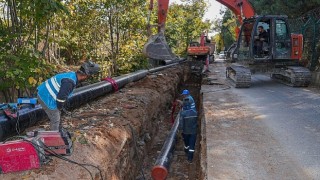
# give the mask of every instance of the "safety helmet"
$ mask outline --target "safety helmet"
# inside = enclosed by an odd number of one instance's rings
[[[92,62],[92,61],[88,61],[84,63],[81,66],[79,71],[80,71],[85,74],[89,76],[92,75],[97,74],[100,70],[100,68],[98,64]]]
[[[189,95],[190,94],[188,90],[185,89],[185,91],[184,89],[181,95]]]

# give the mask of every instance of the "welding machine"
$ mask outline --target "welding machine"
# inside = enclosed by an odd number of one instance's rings
[[[25,138],[27,139],[4,142],[0,143],[0,171],[1,173],[5,173],[21,171],[33,169],[36,169],[40,167],[40,165],[46,163],[48,160],[45,155],[40,138]]]
[[[0,143],[0,173],[5,173],[21,171],[40,168],[41,165],[47,163],[49,160],[48,155],[71,155],[73,149],[71,137],[70,133],[63,129],[59,131],[37,131],[27,132],[27,137],[21,137],[24,139],[11,141],[7,141]]]

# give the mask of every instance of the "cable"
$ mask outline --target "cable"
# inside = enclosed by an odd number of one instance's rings
[[[133,138],[134,145],[135,151],[135,152],[137,155],[139,161],[140,161],[139,154],[138,156],[138,151],[136,143],[136,137],[134,131],[134,130],[131,124],[127,123],[129,124],[125,124],[130,126],[129,127],[131,131]],[[142,165],[144,164],[141,164],[140,169],[142,175],[144,180],[146,179],[144,174]]]
[[[99,172],[101,179],[102,180],[103,180],[102,172],[100,168],[96,166],[89,164],[83,163],[85,164],[79,163],[77,162],[69,159],[59,154],[58,154],[52,150],[47,146],[45,144],[41,144],[44,146],[43,147],[39,145],[35,144],[32,142],[28,140],[24,139],[25,140],[33,144],[34,145],[44,149],[47,152],[51,155],[52,155],[62,160],[78,165],[85,169],[90,175],[91,179],[93,180],[93,178],[92,174],[87,167],[84,166],[89,166],[97,169]]]
[[[51,155],[56,157],[62,160],[78,165],[83,168],[89,173],[92,180],[94,180],[94,179],[91,172],[90,171],[86,166],[92,167],[97,169],[99,172],[101,179],[102,180],[103,180],[102,172],[100,168],[96,166],[89,164],[82,164],[75,161],[69,159],[59,154],[58,154],[52,150],[47,146],[44,144],[41,146],[27,139],[23,136],[12,136],[14,137],[7,138],[3,143],[7,142],[9,140],[16,138],[23,139],[25,141],[30,143],[34,146],[40,148],[42,148]],[[40,151],[36,148],[37,152],[41,154],[47,158],[49,159],[50,157],[46,154]]]

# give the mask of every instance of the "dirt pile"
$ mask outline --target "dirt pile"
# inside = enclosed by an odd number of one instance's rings
[[[182,81],[184,72],[188,68],[175,67],[160,72],[160,73],[149,75],[140,81],[128,84],[126,87],[115,93],[110,94],[100,98],[72,112],[72,116],[66,116],[62,117],[64,126],[73,134],[74,146],[74,153],[68,158],[82,164],[89,164],[97,166],[101,169],[104,179],[134,179],[141,169],[141,163],[157,131],[159,120],[169,109],[177,91],[178,84]],[[3,175],[0,175],[0,179],[90,179],[90,174],[83,168],[77,165],[55,158],[50,163],[41,167],[41,169]],[[99,170],[86,165],[95,179],[99,179]],[[47,122],[39,127],[48,128]]]

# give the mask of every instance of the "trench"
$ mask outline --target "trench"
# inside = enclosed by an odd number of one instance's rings
[[[183,89],[188,89],[196,101],[198,113],[198,132],[193,163],[189,164],[183,150],[183,143],[181,135],[177,133],[177,143],[170,167],[167,179],[201,179],[200,156],[200,141],[201,113],[200,90],[202,77],[186,64],[175,66],[150,74],[141,80],[134,82],[128,84],[117,92],[106,95],[73,110],[71,116],[62,116],[63,126],[73,134],[73,155],[66,157],[81,164],[85,164],[97,166],[101,171],[103,179],[121,180],[134,179],[151,179],[151,170],[166,138],[170,130],[172,125],[170,120],[172,103],[179,95]],[[76,164],[73,164],[57,158],[52,158],[50,162],[42,165],[40,169],[0,175],[0,179],[37,179],[91,179],[91,174],[95,180],[101,179],[99,171],[95,168],[87,165],[88,172]],[[47,120],[37,125],[26,130],[26,132],[38,128],[49,129],[49,123]]]
[[[176,99],[181,99],[181,93],[184,89],[188,89],[193,97],[196,103],[196,107],[198,111],[198,124],[197,137],[194,158],[191,164],[187,161],[187,157],[184,151],[184,146],[183,139],[181,134],[178,130],[176,140],[175,149],[171,158],[171,162],[169,166],[167,179],[173,179],[171,180],[182,179],[186,180],[189,179],[195,180],[200,178],[202,174],[200,166],[200,158],[201,154],[200,150],[201,132],[201,121],[202,115],[200,89],[201,89],[202,75],[198,73],[198,70],[193,71],[188,64],[187,66],[187,71],[186,71],[178,85],[177,90],[172,102]],[[172,127],[172,120],[171,114],[173,110],[171,106],[163,110],[159,110],[166,115],[157,121],[161,122],[155,131],[155,137],[147,149],[146,155],[143,161],[143,167],[141,171],[135,178],[137,180],[152,179],[151,171],[154,166],[157,159],[164,143]],[[174,115],[175,118],[178,110],[176,108]]]

